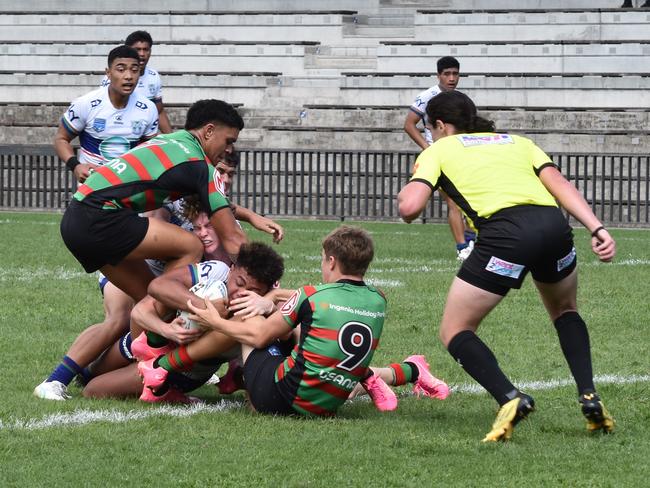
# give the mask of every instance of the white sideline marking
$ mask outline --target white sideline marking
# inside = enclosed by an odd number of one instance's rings
[[[175,406],[165,405],[145,410],[131,410],[124,412],[116,410],[77,410],[71,413],[59,413],[46,416],[41,419],[19,419],[7,421],[0,420],[0,430],[39,430],[61,426],[65,427],[86,425],[97,422],[123,423],[135,420],[140,420],[155,416],[188,417],[202,413],[216,413],[243,407],[243,402],[222,400],[217,404],[197,404],[186,406]],[[572,379],[559,379],[559,380],[515,382],[520,388],[528,392],[552,389],[575,384]],[[597,386],[608,384],[650,383],[650,375],[633,375],[629,376],[611,375],[598,375],[594,379]],[[454,393],[485,394],[485,390],[476,384],[460,384],[449,387]],[[369,401],[368,396],[356,397],[353,401]],[[402,394],[398,396],[411,396],[411,391],[405,395]]]
[[[374,286],[381,287],[390,288],[403,287],[404,285],[403,281],[397,280],[375,279],[371,278],[365,281]]]
[[[141,420],[152,416],[189,417],[201,413],[215,413],[229,410],[243,406],[242,402],[223,400],[215,404],[195,404],[187,406],[169,405],[163,405],[146,410],[131,410],[124,412],[116,410],[77,410],[71,413],[56,413],[40,419],[13,420],[9,422],[0,422],[0,430],[38,430],[61,426],[78,426],[98,422],[121,423],[136,420]]]

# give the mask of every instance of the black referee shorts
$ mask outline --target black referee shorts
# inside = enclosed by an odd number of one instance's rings
[[[65,212],[60,225],[61,235],[67,247],[88,273],[94,272],[107,264],[116,265],[142,242],[148,230],[149,222],[147,218],[141,217],[135,212],[129,209],[104,210],[95,208],[73,199]]]
[[[244,381],[251,403],[257,412],[270,414],[289,415],[296,415],[297,413],[282,395],[275,380],[275,373],[280,364],[286,359],[277,346],[271,346],[265,349],[256,349],[251,352],[244,365]]]
[[[526,275],[530,271],[536,281],[547,283],[556,283],[568,276],[576,268],[577,260],[572,231],[560,209],[556,207],[538,206],[515,206],[499,211],[492,216],[481,226],[474,249],[457,274],[458,278],[484,290],[504,296],[512,288],[520,288]]]

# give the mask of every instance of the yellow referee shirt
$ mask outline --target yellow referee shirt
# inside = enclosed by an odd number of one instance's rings
[[[546,189],[537,176],[543,167],[553,164],[550,158],[528,138],[514,135],[494,133],[476,133],[472,134],[458,134],[441,138],[422,152],[416,161],[411,180],[427,183],[434,191],[439,187],[446,192],[477,227],[486,219],[501,209],[522,205],[557,206],[555,199]]]

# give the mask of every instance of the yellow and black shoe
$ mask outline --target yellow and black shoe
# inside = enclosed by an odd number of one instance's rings
[[[610,433],[614,431],[615,422],[613,418],[605,408],[597,393],[592,392],[580,395],[579,400],[583,414],[587,420],[587,429],[591,432],[593,432],[601,430],[606,433]]]
[[[499,410],[495,421],[492,426],[492,430],[486,435],[482,442],[487,442],[506,441],[510,439],[515,425],[520,421],[526,418],[529,414],[533,412],[535,404],[533,398],[520,392],[518,396],[501,406]]]

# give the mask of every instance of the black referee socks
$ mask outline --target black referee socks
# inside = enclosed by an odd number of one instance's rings
[[[592,368],[589,337],[586,325],[578,313],[573,311],[564,313],[554,323],[558,336],[562,351],[566,359],[577,385],[579,396],[586,392],[591,392],[595,391]]]
[[[462,366],[464,370],[491,394],[501,406],[511,400],[508,395],[515,388],[499,367],[497,360],[486,344],[482,342],[473,331],[466,330],[455,335],[449,343],[447,348],[452,357]]]

